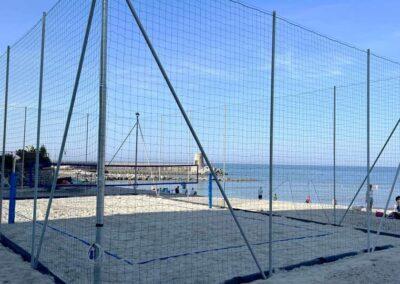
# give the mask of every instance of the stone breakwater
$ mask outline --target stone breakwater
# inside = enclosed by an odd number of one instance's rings
[[[193,166],[169,167],[151,168],[153,167],[140,167],[139,165],[137,172],[137,180],[142,181],[181,181],[183,182],[188,181],[192,182],[197,180],[200,181],[207,181],[209,178],[209,171],[197,171],[197,167]],[[71,178],[76,181],[87,182],[95,181],[97,177],[96,170],[94,169],[88,169],[76,168],[69,166],[61,167],[60,171],[59,178]],[[134,167],[129,167],[125,168],[115,168],[107,169],[105,175],[107,181],[131,181],[135,180],[135,171]],[[216,169],[217,177],[222,181],[225,177],[225,181],[238,182],[243,182],[256,181],[256,179],[224,176],[221,170]]]

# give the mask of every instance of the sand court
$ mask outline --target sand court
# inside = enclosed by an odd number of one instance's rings
[[[128,283],[187,282],[203,279],[209,282],[223,282],[239,276],[244,276],[257,273],[257,268],[228,210],[219,205],[209,209],[204,197],[190,197],[138,195],[109,195],[105,199],[104,242],[103,252],[104,278],[106,282]],[[89,258],[89,250],[95,238],[95,197],[54,198],[50,218],[39,261],[64,281],[76,283],[91,281],[94,261]],[[367,234],[350,226],[341,227],[297,220],[289,217],[294,214],[298,217],[303,217],[301,211],[282,210],[288,205],[281,204],[281,210],[274,208],[272,243],[274,252],[273,267],[278,268],[296,264],[322,257],[326,257],[365,249]],[[255,200],[245,200],[235,213],[264,270],[268,270],[268,215],[255,209],[264,205]],[[17,200],[16,223],[2,226],[4,235],[25,250],[30,251],[32,231],[31,230],[32,200]],[[35,241],[39,240],[48,199],[38,199],[38,221]],[[400,244],[400,239],[388,236],[382,236],[379,241],[379,245],[391,245]],[[315,212],[315,219],[324,218],[325,214],[319,211],[316,205],[303,211],[306,215]],[[238,200],[232,200],[232,204],[238,204]],[[5,212],[7,212],[7,202],[5,202]]]

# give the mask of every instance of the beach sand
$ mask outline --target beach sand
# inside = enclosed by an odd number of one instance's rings
[[[18,255],[9,249],[5,247],[0,244],[0,283],[30,283],[34,284],[37,283],[39,284],[54,283],[54,279],[49,276],[45,275],[34,269],[30,267],[30,263],[25,261]]]
[[[352,257],[345,258],[331,263],[309,267],[304,267],[290,271],[281,271],[275,274],[266,281],[257,281],[254,283],[264,283],[285,284],[292,283],[305,284],[312,283],[316,284],[331,283],[340,283],[345,284],[362,283],[381,284],[379,283],[392,284],[399,283],[399,278],[396,267],[400,252],[400,248],[396,247],[391,249],[376,252],[372,254],[363,254]]]
[[[222,282],[231,278],[259,272],[228,210],[222,207],[224,202],[215,198],[213,208],[209,210],[206,197],[193,197],[171,196],[157,197],[149,195],[109,195],[105,199],[104,241],[103,272],[104,282],[130,283],[134,282],[147,283],[162,282],[175,283]],[[365,212],[352,212],[345,226],[341,227],[298,220],[292,218],[303,218],[322,222],[333,213],[329,205],[295,203],[274,201],[273,234],[273,265],[277,268],[310,260],[323,256],[329,256],[366,249],[367,234],[353,227],[365,225]],[[59,277],[69,283],[92,282],[94,262],[88,258],[89,247],[95,240],[95,227],[96,197],[54,198],[48,229],[46,233],[40,261]],[[268,216],[260,211],[265,209],[268,201],[231,199],[233,207],[247,210],[234,210],[246,234],[262,267],[266,270],[268,266]],[[16,224],[2,226],[3,234],[30,252],[32,200],[17,200]],[[38,204],[38,222],[35,239],[38,240],[47,204],[47,199],[39,199]],[[378,245],[400,245],[400,239],[383,235],[379,240]],[[7,201],[5,201],[4,211],[3,224],[7,217]],[[345,210],[339,209],[338,217]]]

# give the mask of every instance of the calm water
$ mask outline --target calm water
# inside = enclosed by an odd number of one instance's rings
[[[278,200],[305,202],[307,195],[311,197],[312,202],[319,203],[332,204],[334,187],[333,176],[333,167],[325,166],[285,166],[281,165],[274,167],[273,193],[277,196]],[[264,197],[268,195],[268,173],[269,169],[267,165],[233,164],[226,164],[227,177],[231,179],[246,179],[246,181],[227,181],[225,184],[225,189],[229,197],[257,199],[259,186],[263,188]],[[360,186],[367,173],[366,167],[351,167],[337,166],[336,171],[336,193],[338,204],[348,205],[357,190]],[[397,169],[393,167],[376,167],[371,174],[371,184],[378,184],[378,190],[374,192],[374,207],[384,207]],[[196,187],[198,192],[203,195],[208,195],[208,182],[202,180]],[[364,205],[365,201],[365,192],[366,186],[364,186],[356,200],[354,205]],[[391,206],[396,195],[400,195],[399,191],[396,187],[390,205]],[[218,194],[218,189],[215,183],[213,183],[214,194]],[[222,168],[222,165],[216,163],[215,167]]]

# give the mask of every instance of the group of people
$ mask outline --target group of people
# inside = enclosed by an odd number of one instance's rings
[[[400,219],[400,195],[398,196],[396,196],[395,200],[396,202],[394,206],[393,211],[388,215],[386,216],[390,219]],[[258,192],[258,199],[261,200],[263,199],[263,188],[261,187],[259,187]],[[307,203],[311,203],[311,197],[308,195],[305,202]],[[275,193],[273,197],[274,201],[278,199],[276,193]],[[369,206],[373,207],[372,206],[373,199],[371,197]],[[335,203],[336,205],[336,201],[334,201]],[[377,215],[378,217],[378,212]]]
[[[183,185],[182,187],[182,191],[180,190],[180,186],[178,185],[175,189],[170,191],[170,194],[183,194],[187,196],[195,196],[197,195],[197,191],[192,187],[189,191],[189,189],[187,189],[186,185]]]
[[[182,194],[188,196],[195,196],[197,195],[197,191],[192,187],[189,191],[185,185],[183,187],[182,185],[182,190],[181,190],[179,185],[174,188],[161,188],[154,186],[152,188],[153,191],[155,191],[157,196],[158,196],[162,193],[173,195]]]
[[[259,187],[258,192],[258,199],[261,200],[263,199],[263,188],[261,187]],[[278,196],[275,192],[273,195],[273,200],[276,201],[278,200]]]
[[[196,196],[197,192],[193,187],[189,190],[184,184],[182,187],[182,193],[179,185],[174,188],[175,189],[164,188],[152,187],[152,189],[156,191],[156,195],[159,196],[161,191],[162,192],[170,194],[183,194],[187,196]],[[393,219],[400,219],[400,196],[396,196],[395,200],[396,202],[392,212],[388,215],[388,218]],[[263,188],[259,186],[258,193],[258,199],[261,200],[263,199]],[[311,197],[307,196],[305,203],[311,203]],[[273,199],[276,200],[278,199],[276,194],[275,192]]]

